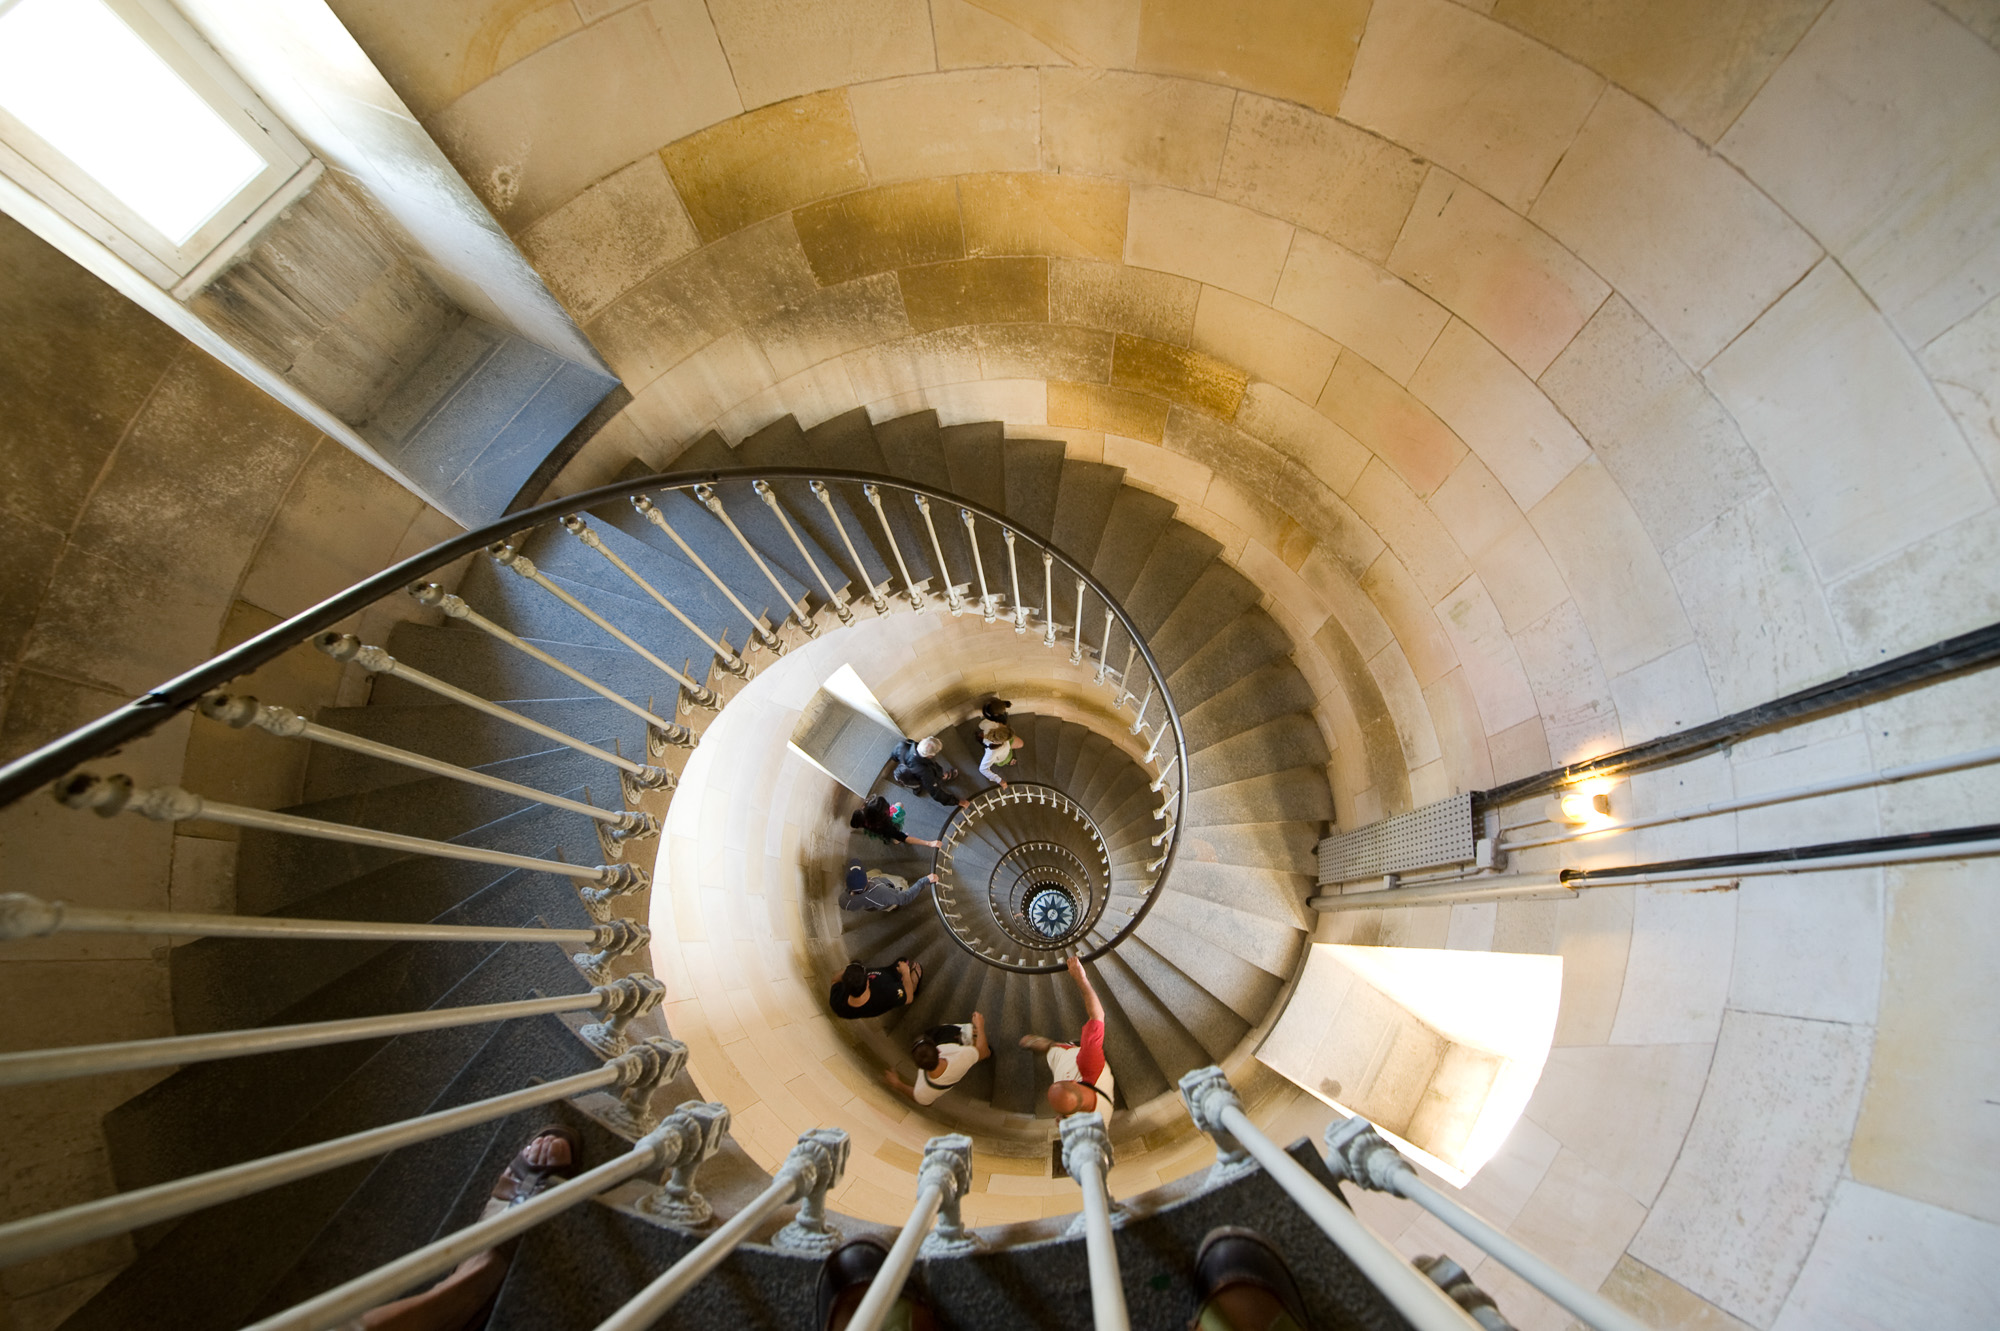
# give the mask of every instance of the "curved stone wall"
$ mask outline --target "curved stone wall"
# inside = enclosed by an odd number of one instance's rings
[[[1597,6],[1551,0],[1254,3],[800,0],[454,6],[448,18],[341,0],[335,6],[623,376],[636,401],[571,468],[578,485],[635,453],[662,462],[704,427],[733,440],[788,410],[807,424],[859,404],[878,416],[932,406],[948,421],[996,418],[1122,467],[1220,540],[1304,648],[1345,826],[1693,723],[1999,618],[2000,473],[2000,54],[1983,8],[1918,0],[1778,0]],[[1525,1124],[1468,1195],[1531,1243],[1669,1324],[1864,1325],[1960,1307],[1906,1272],[1995,1242],[1988,1074],[1954,1050],[1992,1048],[2000,1018],[1977,982],[1996,927],[1986,866],[1749,882],[1719,893],[1607,888],[1570,901],[1349,917],[1325,938],[1561,953],[1567,965],[1558,1052]],[[1754,742],[1613,791],[1619,810],[1664,809],[1968,748],[2000,737],[2000,688],[1978,678]],[[1983,821],[2000,787],[1976,774],[1649,832],[1584,856],[1614,862]],[[1564,1322],[1498,1271],[1490,1283],[1522,1326]],[[1379,1217],[1411,1247],[1451,1245],[1389,1207]]]

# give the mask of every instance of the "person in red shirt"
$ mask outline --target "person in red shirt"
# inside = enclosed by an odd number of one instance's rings
[[[1101,1112],[1108,1121],[1113,1109],[1114,1081],[1104,1053],[1105,1011],[1081,963],[1072,955],[1066,960],[1067,971],[1079,988],[1087,1013],[1077,1044],[1059,1042],[1035,1035],[1021,1036],[1020,1046],[1046,1055],[1054,1080],[1046,1096],[1060,1118],[1079,1112]]]

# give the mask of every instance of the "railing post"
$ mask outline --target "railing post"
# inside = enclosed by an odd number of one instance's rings
[[[851,625],[854,619],[846,601],[837,595],[829,580],[809,552],[778,501],[772,488],[765,480],[753,481],[753,490],[774,514],[810,570],[821,584],[830,605],[843,625]]]
[[[695,487],[696,497],[726,528],[776,590],[786,608],[786,616],[798,623],[809,638],[817,638],[819,628],[805,611],[803,597],[795,601],[789,591],[771,569],[758,550],[743,534],[724,508],[717,492],[712,485],[702,484]]]
[[[690,703],[712,710],[719,710],[719,702],[712,690],[676,669],[572,595],[558,587],[527,557],[505,543],[497,543],[487,548],[487,554],[499,564],[540,587],[653,666],[675,680]]]
[[[1114,619],[1114,610],[1107,600],[1105,611],[1103,630],[1099,650],[1099,658],[1093,682],[1099,685],[1104,684],[1109,667],[1109,647]]]
[[[620,918],[598,926],[595,950],[571,954],[571,960],[593,984],[609,983],[608,965],[613,959],[638,952],[650,942],[650,928],[632,920]]]
[[[1156,683],[1149,677],[1147,693],[1136,715],[1135,721],[1129,733],[1136,736],[1144,732],[1144,723],[1146,714],[1153,700],[1156,690]]]
[[[563,732],[519,714],[399,662],[379,646],[363,644],[356,636],[330,631],[313,638],[314,647],[339,662],[353,662],[369,672],[387,674],[617,767],[625,776],[626,793],[630,802],[636,802],[643,791],[674,788],[675,777],[664,769],[635,762],[604,751]]]
[[[584,1026],[577,1033],[579,1037],[605,1057],[615,1057],[625,1053],[629,1044],[625,1031],[634,1019],[658,1007],[664,999],[666,991],[664,983],[650,975],[641,974],[622,978],[608,987],[617,996],[605,1009],[605,1020]]]
[[[1254,1171],[1257,1163],[1222,1123],[1220,1115],[1224,1104],[1240,1107],[1240,1099],[1219,1067],[1210,1066],[1191,1070],[1180,1078],[1179,1089],[1190,1116],[1196,1127],[1213,1138],[1217,1149],[1217,1157],[1207,1180],[1209,1186],[1229,1181]]]
[[[1045,548],[1042,552],[1042,560],[1044,571],[1044,608],[1045,622],[1043,644],[1046,648],[1053,648],[1057,641],[1057,617],[1054,610],[1052,572],[1053,554]]]
[[[838,1128],[815,1128],[801,1134],[787,1161],[788,1166],[796,1162],[800,1169],[797,1191],[801,1198],[795,1218],[771,1237],[771,1247],[804,1255],[825,1256],[840,1243],[841,1232],[826,1220],[826,1198],[830,1187],[843,1176],[850,1148],[848,1133]]]
[[[639,1201],[639,1209],[674,1225],[692,1228],[705,1224],[713,1215],[713,1207],[695,1188],[695,1177],[700,1165],[716,1153],[732,1122],[728,1107],[718,1102],[688,1101],[677,1107],[666,1123],[679,1123],[682,1144],[678,1153],[666,1160],[660,1186]]]
[[[923,597],[916,587],[883,506],[878,487],[872,484],[864,484],[862,492],[876,514],[904,582],[908,599],[914,612],[922,614],[926,608]],[[948,572],[943,568],[941,554],[939,572],[949,595],[956,596]],[[924,510],[928,526],[928,511],[922,496],[918,496],[919,508]],[[934,528],[931,536],[935,543]]]
[[[1014,610],[1015,630],[1017,634],[1025,634],[1027,630],[1026,616],[1027,609],[1022,600],[1016,550],[1016,538],[1013,529],[1002,527],[1002,535],[1007,552]]]
[[[747,663],[714,639],[605,544],[600,536],[585,523],[581,516],[573,514],[560,519],[561,525],[583,543],[617,568],[713,650],[718,665],[726,671],[747,679],[751,673]]]
[[[925,1257],[961,1255],[979,1248],[979,1239],[962,1223],[960,1202],[972,1183],[971,1139],[963,1134],[948,1134],[931,1138],[927,1143],[919,1174],[920,1191],[928,1179],[934,1179],[941,1189],[940,1216],[921,1246]]]
[[[878,615],[885,615],[888,610],[887,602],[871,579],[866,565],[860,557],[832,501],[829,489],[823,482],[815,480],[809,483],[812,491],[828,514],[847,552],[857,571],[871,606]]]
[[[993,623],[997,617],[994,597],[988,590],[988,583],[983,564],[983,558],[978,541],[975,518],[969,509],[961,508],[960,515],[967,532],[968,542],[974,558],[976,577],[979,589],[981,611],[984,622]]]
[[[964,613],[964,604],[958,593],[957,586],[947,566],[936,530],[928,498],[921,494],[914,494],[913,500],[921,516],[934,552],[934,559],[944,591],[948,612],[957,617]]]
[[[782,642],[761,617],[753,613],[671,526],[655,504],[646,495],[631,496],[631,504],[646,520],[666,534],[675,545],[711,582],[747,620],[757,641],[776,655],[782,653]]]
[[[656,1126],[650,1103],[658,1089],[678,1077],[684,1071],[688,1055],[687,1047],[680,1041],[663,1037],[648,1037],[634,1046],[615,1065],[621,1069],[621,1080],[613,1087],[619,1092],[619,1104],[604,1115],[614,1126],[642,1137]]]
[[[1647,1331],[1645,1324],[1575,1281],[1450,1198],[1423,1182],[1411,1165],[1366,1120],[1357,1115],[1329,1125],[1324,1134],[1329,1153],[1326,1163],[1335,1176],[1369,1190],[1382,1191],[1411,1200],[1484,1250],[1491,1259],[1506,1267],[1595,1331]]]
[[[1096,1331],[1128,1331],[1129,1323],[1112,1226],[1111,1206],[1106,1178],[1115,1158],[1103,1118],[1098,1112],[1072,1114],[1060,1121],[1063,1168],[1081,1186],[1084,1208],[1070,1232],[1081,1229],[1086,1242],[1091,1285],[1093,1320]]]
[[[1085,580],[1080,576],[1076,583],[1076,611],[1072,627],[1073,644],[1070,659],[1072,665],[1079,665],[1082,660],[1082,650],[1081,629],[1084,606]]]
[[[907,1281],[920,1249],[925,1256],[953,1255],[972,1250],[977,1244],[958,1221],[958,1198],[971,1182],[971,1139],[963,1135],[953,1134],[929,1139],[920,1167],[916,1203],[862,1300],[847,1324],[848,1331],[877,1331]],[[943,1211],[946,1219],[934,1230],[932,1221]]]

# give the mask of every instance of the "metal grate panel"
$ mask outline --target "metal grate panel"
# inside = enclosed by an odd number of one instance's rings
[[[1473,862],[1475,855],[1475,834],[1471,793],[1464,793],[1320,842],[1318,846],[1319,885],[1326,886],[1423,868]]]

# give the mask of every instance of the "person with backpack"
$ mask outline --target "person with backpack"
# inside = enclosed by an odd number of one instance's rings
[[[956,797],[944,789],[943,782],[959,775],[956,771],[947,769],[935,759],[942,748],[941,741],[934,736],[916,741],[905,738],[894,747],[891,754],[891,779],[904,788],[924,795],[938,803],[950,807],[966,808],[969,802]]]

